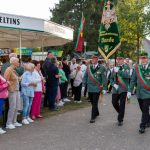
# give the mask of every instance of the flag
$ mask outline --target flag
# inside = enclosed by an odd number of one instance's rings
[[[117,18],[116,14],[113,0],[105,0],[103,11],[101,23],[99,31],[98,49],[100,53],[106,60],[112,55],[113,55],[120,46],[121,45],[119,32],[118,27]]]
[[[76,52],[82,52],[83,50],[83,31],[84,27],[85,19],[82,13],[82,17],[80,23],[80,27],[79,28],[77,41],[76,46],[75,48]]]

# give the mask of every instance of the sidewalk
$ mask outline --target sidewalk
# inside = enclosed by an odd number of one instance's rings
[[[7,132],[7,134],[0,136],[0,149],[3,150],[149,150],[150,144],[150,129],[147,129],[145,134],[141,135],[138,133],[138,129],[141,117],[141,113],[135,98],[132,98],[131,104],[127,104],[124,124],[122,127],[118,127],[116,117],[117,119],[117,115],[112,107],[111,102],[111,96],[110,94],[104,97],[105,101],[100,106],[100,116],[97,120],[95,124],[89,124],[90,114],[90,107],[74,111],[67,112],[63,114],[38,121],[34,122],[33,124],[24,126]]]

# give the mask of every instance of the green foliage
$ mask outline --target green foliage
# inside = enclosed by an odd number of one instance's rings
[[[74,50],[76,42],[78,32],[79,24],[81,19],[82,13],[83,12],[85,19],[84,40],[87,41],[87,50],[90,50],[97,51],[98,45],[98,33],[101,21],[101,17],[103,9],[104,0],[94,0],[96,1],[90,0],[60,0],[60,3],[56,5],[56,7],[52,10],[50,10],[53,16],[51,20],[57,23],[71,27],[74,29],[74,41],[64,46],[58,48],[64,49],[66,53],[68,53]],[[127,57],[131,57],[135,56],[140,47],[140,42],[146,35],[150,34],[150,4],[149,0],[115,0],[117,15],[120,28],[121,39],[122,43],[121,50],[118,51],[118,55],[123,55]]]

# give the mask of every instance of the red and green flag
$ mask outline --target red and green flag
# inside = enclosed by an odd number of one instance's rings
[[[114,0],[105,0],[103,11],[101,23],[99,31],[98,49],[100,53],[106,60],[110,58],[109,57],[115,53],[120,46],[121,45],[119,32],[118,27],[117,18],[114,5]]]
[[[80,23],[80,27],[79,28],[77,41],[76,46],[75,48],[76,52],[82,52],[84,48],[83,45],[83,41],[84,43],[83,38],[83,34],[85,19],[83,15],[82,16]]]

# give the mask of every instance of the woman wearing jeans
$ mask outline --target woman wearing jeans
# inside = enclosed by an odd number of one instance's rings
[[[26,64],[25,67],[26,71],[24,73],[22,77],[21,85],[21,89],[23,100],[23,118],[22,123],[25,124],[29,124],[31,122],[35,122],[28,116],[30,116],[30,112],[33,99],[34,95],[34,89],[36,86],[37,85],[34,78],[33,74],[34,68],[34,64],[30,63]]]

